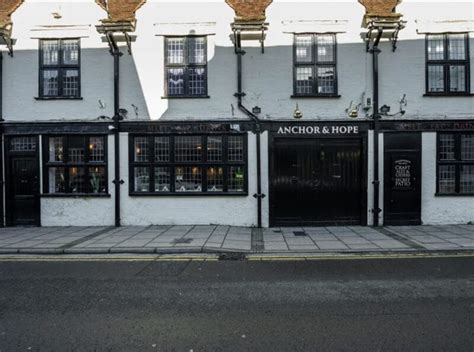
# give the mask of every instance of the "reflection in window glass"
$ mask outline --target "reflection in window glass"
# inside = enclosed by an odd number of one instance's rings
[[[242,136],[229,136],[228,139],[228,160],[232,162],[243,162],[244,160],[244,140]]]
[[[460,182],[460,193],[474,193],[474,165],[462,165],[461,167]]]
[[[52,162],[62,162],[63,160],[63,141],[62,137],[50,137],[49,140],[49,161]]]
[[[211,162],[215,162],[222,161],[222,137],[218,136],[209,136],[207,142],[207,160]]]
[[[202,160],[202,153],[201,136],[180,136],[175,138],[175,161],[180,162],[196,162]]]
[[[48,189],[49,193],[65,193],[66,191],[65,173],[65,169],[62,167],[50,167],[48,170],[48,175],[49,185]]]
[[[318,62],[332,62],[334,61],[334,57],[335,39],[334,35],[318,35],[316,36],[317,44],[317,56]]]
[[[89,142],[89,161],[92,162],[103,162],[105,161],[105,157],[104,138],[102,137],[90,137]]]
[[[243,167],[239,166],[233,166],[229,167],[229,181],[228,188],[229,192],[240,192],[244,191],[244,171]]]
[[[312,36],[304,35],[306,36],[297,36],[296,39],[296,58],[297,62],[305,63],[309,63],[313,61],[312,46],[313,48],[312,40]]]
[[[85,168],[83,167],[73,167],[69,168],[69,187],[71,191],[71,193],[84,193],[86,192],[85,183]]]
[[[466,50],[465,46],[466,42],[464,34],[452,34],[448,35],[448,51],[449,57],[447,57],[451,60],[464,60],[466,57]]]
[[[474,160],[474,134],[468,134],[464,135],[465,134],[461,135],[461,160]]]
[[[318,89],[318,93],[325,94],[330,94],[335,93],[334,88],[335,90],[335,73],[333,67],[318,67],[317,69],[318,77],[317,75]]]
[[[134,191],[137,192],[149,192],[150,190],[150,179],[149,168],[147,167],[135,167],[134,170]]]
[[[450,91],[453,92],[464,92],[466,89],[465,80],[466,76],[465,71],[465,66],[459,65],[452,65],[449,67],[450,73]]]
[[[155,192],[170,192],[171,188],[171,177],[170,168],[168,167],[155,167],[154,171],[155,175],[154,174],[155,180]]]
[[[223,187],[224,171],[222,167],[209,167],[207,170],[207,188],[208,192],[222,192],[224,188]]]
[[[442,193],[454,193],[455,191],[455,166],[453,165],[443,165],[439,166],[439,192]]]
[[[431,92],[443,92],[444,90],[444,69],[442,65],[432,65],[428,66],[428,91]]]
[[[146,162],[149,160],[148,149],[148,138],[146,137],[135,137],[134,142],[134,161],[137,162]]]
[[[74,136],[75,137],[70,137],[68,143],[68,162],[73,163],[84,163],[85,159],[85,139],[84,137]]]
[[[297,67],[296,70],[296,93],[299,94],[311,94],[313,89],[313,68],[311,67]]]
[[[10,150],[19,152],[22,151],[35,151],[36,149],[36,137],[24,136],[20,137],[15,137],[11,139],[10,146]]]
[[[154,138],[155,144],[155,161],[158,162],[168,162],[169,160],[170,147],[169,144],[169,137],[156,137]]]
[[[168,38],[166,39],[167,43],[167,63],[170,64],[180,64],[184,63],[184,38]]]
[[[455,158],[455,142],[454,135],[450,134],[443,134],[439,136],[439,144],[438,148],[439,152],[439,159],[442,160],[454,160]]]
[[[194,166],[187,166],[183,167],[175,167],[175,188],[176,192],[201,192],[202,190],[201,181],[202,183],[202,171],[200,167]]]
[[[444,36],[442,35],[429,35],[428,38],[427,46],[428,54],[428,60],[443,60],[444,58]]]

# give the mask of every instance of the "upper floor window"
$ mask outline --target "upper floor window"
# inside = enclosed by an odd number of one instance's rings
[[[171,97],[207,97],[207,37],[187,36],[189,37],[165,37],[165,60],[166,64],[165,71],[165,79],[166,83],[165,92],[166,96]]]
[[[294,96],[337,96],[336,56],[336,38],[335,34],[299,34],[294,36]]]
[[[426,91],[428,95],[445,95],[468,94],[470,90],[469,83],[469,43],[467,34],[429,34],[426,39]]]
[[[94,194],[98,195],[107,193],[107,167],[106,136],[62,135],[64,136],[53,136],[45,137],[43,161],[44,159],[44,193],[55,194]]]
[[[438,133],[438,185],[437,190],[439,194],[474,194],[474,133]]]
[[[45,98],[76,98],[80,97],[80,39],[46,39],[40,40],[39,85],[39,96]]]

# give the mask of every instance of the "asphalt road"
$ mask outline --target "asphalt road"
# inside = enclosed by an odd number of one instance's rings
[[[258,262],[222,261],[216,262],[162,262],[0,262],[0,351],[304,351],[474,351],[474,257],[453,258],[335,260]]]

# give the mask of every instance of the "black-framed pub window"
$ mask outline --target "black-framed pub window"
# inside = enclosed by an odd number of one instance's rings
[[[338,96],[336,62],[337,64],[336,41],[336,34],[319,34],[310,33],[306,34],[294,34],[294,96],[334,97]]]
[[[463,95],[470,94],[470,86],[469,39],[467,33],[460,33],[458,34],[428,34],[426,37],[426,95]]]
[[[71,39],[43,39],[39,41],[40,50],[39,51],[39,98],[80,98],[80,39],[73,38]]]
[[[43,143],[44,177],[44,194],[101,195],[107,194],[107,137],[103,135],[94,136],[74,135],[63,135],[59,136],[46,136]]]
[[[230,135],[138,135],[130,136],[129,146],[130,152],[130,195],[203,195],[214,195],[225,194],[242,195],[247,193],[247,136],[243,134],[234,134]]]
[[[454,195],[459,194],[470,195],[474,195],[474,133],[456,133],[438,133],[437,144],[437,193],[441,195]]]
[[[207,36],[186,36],[184,37],[165,37],[165,97],[207,97]]]

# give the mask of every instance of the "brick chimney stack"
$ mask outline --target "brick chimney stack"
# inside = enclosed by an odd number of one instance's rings
[[[254,22],[261,23],[265,22],[266,17],[265,12],[266,8],[271,4],[273,0],[226,0],[227,4],[234,9],[236,15],[235,20],[236,23],[245,23]]]

